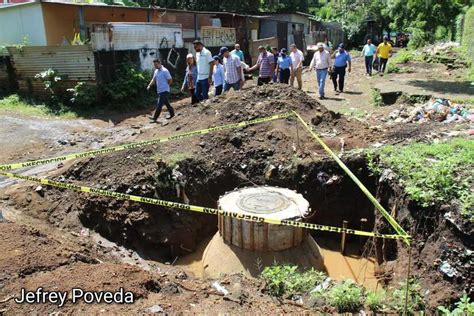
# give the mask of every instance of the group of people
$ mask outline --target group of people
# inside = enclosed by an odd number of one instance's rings
[[[237,91],[243,87],[245,81],[244,72],[252,72],[258,69],[259,73],[257,82],[258,86],[274,82],[293,85],[296,78],[298,88],[302,90],[302,71],[304,59],[303,52],[297,48],[295,44],[290,45],[290,53],[284,48],[280,50],[274,47],[270,52],[263,46],[258,47],[259,54],[255,66],[249,67],[244,60],[244,54],[239,44],[235,44],[234,50],[230,51],[227,47],[221,47],[218,55],[213,56],[211,52],[205,47],[201,41],[196,40],[193,44],[196,55],[188,54],[186,58],[187,66],[181,91],[187,90],[191,97],[191,103],[195,104],[209,98],[209,88],[214,86],[216,96],[233,89]],[[346,72],[351,72],[352,64],[352,58],[343,43],[339,44],[336,50],[330,53],[331,48],[327,44],[317,43],[317,50],[314,54],[310,64],[310,69],[315,69],[320,98],[325,99],[325,84],[327,76],[331,77],[336,95],[343,92]],[[147,89],[156,84],[158,99],[154,115],[150,118],[151,122],[156,122],[160,115],[163,106],[167,107],[169,114],[167,119],[174,117],[174,110],[169,101],[170,86],[173,81],[169,71],[164,67],[159,59],[154,59],[155,71]],[[387,36],[383,36],[384,41],[376,47],[368,40],[361,53],[365,58],[366,74],[371,77],[374,62],[378,62],[378,71],[384,73],[388,59],[393,52]]]
[[[346,71],[350,73],[352,66],[352,59],[348,51],[346,51],[343,43],[339,44],[337,49],[331,54],[324,43],[318,43],[316,51],[310,64],[310,69],[315,69],[316,73],[316,79],[318,84],[320,100],[325,98],[325,84],[327,75],[329,74],[333,83],[335,93],[338,94],[344,92],[344,86]],[[373,65],[376,63],[378,67],[378,72],[382,74],[385,72],[386,66],[389,58],[392,54],[392,47],[389,41],[388,36],[384,36],[383,41],[376,47],[372,44],[371,39],[368,39],[362,50],[362,54],[365,58],[366,73],[367,77],[372,75]]]
[[[287,54],[286,48],[279,51],[275,48],[276,53],[271,53],[262,46],[258,47],[259,54],[255,66],[249,67],[244,60],[244,54],[239,44],[235,44],[234,50],[230,51],[227,47],[221,47],[218,55],[213,56],[211,52],[205,47],[201,41],[197,40],[193,43],[196,54],[187,54],[186,59],[187,66],[181,91],[187,90],[191,97],[191,103],[195,104],[209,98],[210,87],[214,86],[214,95],[217,96],[232,89],[238,91],[244,86],[244,72],[252,72],[258,69],[259,73],[257,85],[267,84],[272,81],[293,84],[296,78],[298,89],[302,89],[302,67],[304,59],[303,53],[294,44],[290,46],[291,53]],[[154,115],[150,118],[151,122],[157,122],[163,107],[166,106],[169,113],[168,120],[174,116],[174,110],[169,101],[170,87],[173,81],[169,71],[163,66],[160,59],[153,60],[155,70],[153,76],[147,87],[148,91],[155,84],[157,91],[158,99]]]

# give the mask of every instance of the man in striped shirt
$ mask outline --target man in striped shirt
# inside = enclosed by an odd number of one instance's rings
[[[258,51],[259,49],[259,54],[257,62],[254,66],[249,69],[250,72],[256,70],[258,67],[259,71],[259,77],[257,83],[258,87],[259,86],[270,83],[271,80],[274,73],[275,66],[274,57],[271,53],[267,52],[264,46],[259,46]]]
[[[242,71],[241,62],[238,56],[230,53],[227,47],[221,47],[220,51],[220,55],[223,56],[223,60],[225,76],[224,91],[225,92],[230,90],[230,88],[234,88],[236,91],[240,89],[243,81],[242,75]]]

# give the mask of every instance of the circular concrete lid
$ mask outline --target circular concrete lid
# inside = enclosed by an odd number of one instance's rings
[[[299,194],[294,191],[284,188],[265,186],[251,187],[238,189],[227,193],[219,199],[219,206],[222,210],[241,214],[256,215],[268,218],[281,219],[299,219],[309,213],[309,203]]]

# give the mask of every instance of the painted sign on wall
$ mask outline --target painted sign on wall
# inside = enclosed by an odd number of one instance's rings
[[[236,32],[235,28],[215,27],[201,27],[201,40],[205,46],[211,47],[232,46],[236,43]]]

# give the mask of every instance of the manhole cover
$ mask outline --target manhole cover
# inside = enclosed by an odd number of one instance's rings
[[[286,197],[278,193],[272,192],[261,192],[259,193],[245,194],[238,199],[237,204],[240,209],[250,213],[267,214],[273,213],[281,211],[285,209],[289,206],[290,202]]]
[[[219,202],[219,208],[226,211],[241,214],[249,214],[258,215],[262,217],[274,219],[298,219],[304,216],[309,210],[309,203],[299,194],[294,191],[284,188],[265,186],[255,187],[239,188],[220,197]]]

